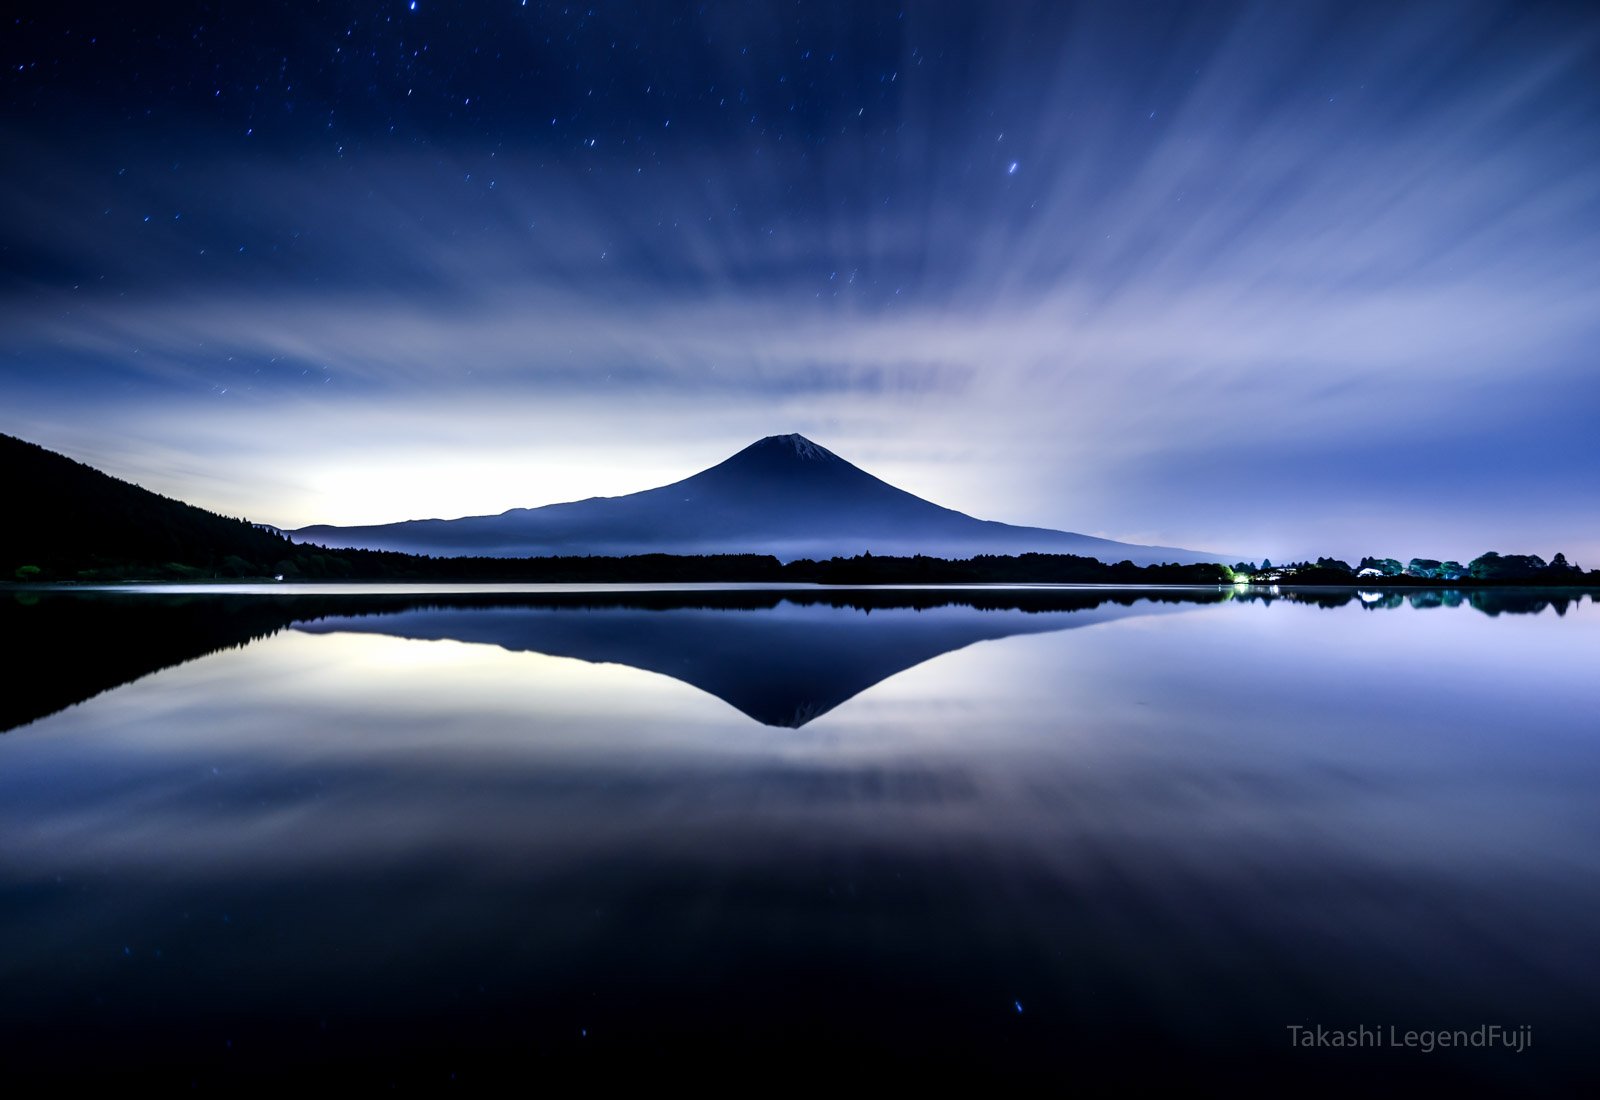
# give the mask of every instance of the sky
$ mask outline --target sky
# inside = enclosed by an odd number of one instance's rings
[[[478,514],[652,487],[699,471],[765,435],[799,432],[896,485],[980,517],[1280,561],[1320,555],[1469,558],[1490,549],[1600,561],[1600,7],[1581,3],[614,4],[402,1],[385,3],[45,6],[0,28],[0,428],[171,496],[280,527]]]

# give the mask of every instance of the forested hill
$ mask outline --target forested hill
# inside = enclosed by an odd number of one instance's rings
[[[136,566],[181,574],[185,569],[208,574],[228,571],[229,559],[256,575],[274,571],[273,565],[294,549],[286,538],[260,529],[243,520],[230,518],[160,495],[23,440],[0,434],[0,472],[5,488],[0,549],[0,574],[8,578],[33,566],[41,577],[71,578],[81,571]]]

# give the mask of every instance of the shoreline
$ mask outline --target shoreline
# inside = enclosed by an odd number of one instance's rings
[[[0,582],[0,590],[18,593],[76,592],[270,595],[459,592],[464,593],[617,592],[642,591],[665,592],[821,592],[859,590],[946,591],[1192,591],[1268,595],[1296,592],[1458,592],[1511,590],[1600,594],[1600,583],[1556,583],[1521,580],[1474,580],[1442,583],[1417,579],[1343,584],[1245,583],[1197,583],[1053,581],[847,581],[717,580],[682,581],[618,580],[524,581],[369,579],[358,580],[308,579],[281,582],[270,578],[218,578],[202,581],[159,579],[118,582],[84,581]]]

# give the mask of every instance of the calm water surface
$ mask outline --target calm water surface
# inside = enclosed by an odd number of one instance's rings
[[[180,1084],[274,1074],[414,1085],[666,1074],[916,1078],[970,1073],[1076,1082],[1155,1077],[1263,1085],[1410,1087],[1423,1081],[1578,1093],[1600,1079],[1591,1050],[1600,1016],[1600,609],[1583,594],[1320,594],[1314,603],[1201,590],[339,592],[0,594],[0,622],[11,658],[0,735],[0,1066],[11,1079],[131,1073]],[[1294,1049],[1289,1025],[1375,1031],[1531,1027],[1529,1049]]]

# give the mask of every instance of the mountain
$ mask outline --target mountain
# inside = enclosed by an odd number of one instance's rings
[[[1110,562],[1215,562],[1223,556],[1176,548],[1134,545],[1070,532],[985,521],[935,504],[884,482],[799,434],[766,437],[713,467],[669,485],[619,497],[604,497],[452,520],[425,519],[370,526],[311,526],[290,533],[294,538],[333,547],[380,549],[441,556],[478,555],[504,557],[568,554],[623,555],[645,553],[761,553],[788,560],[853,555],[862,553],[966,557],[976,554],[1063,553],[1087,556]]]
[[[77,571],[130,565],[158,567],[180,562],[183,568],[209,573],[229,568],[229,564],[251,564],[253,573],[270,572],[270,567],[295,549],[283,537],[260,529],[241,519],[232,519],[160,495],[23,440],[0,434],[0,467],[6,488],[4,533],[0,540],[0,576],[11,578],[19,570],[42,570],[44,576],[71,576]]]

